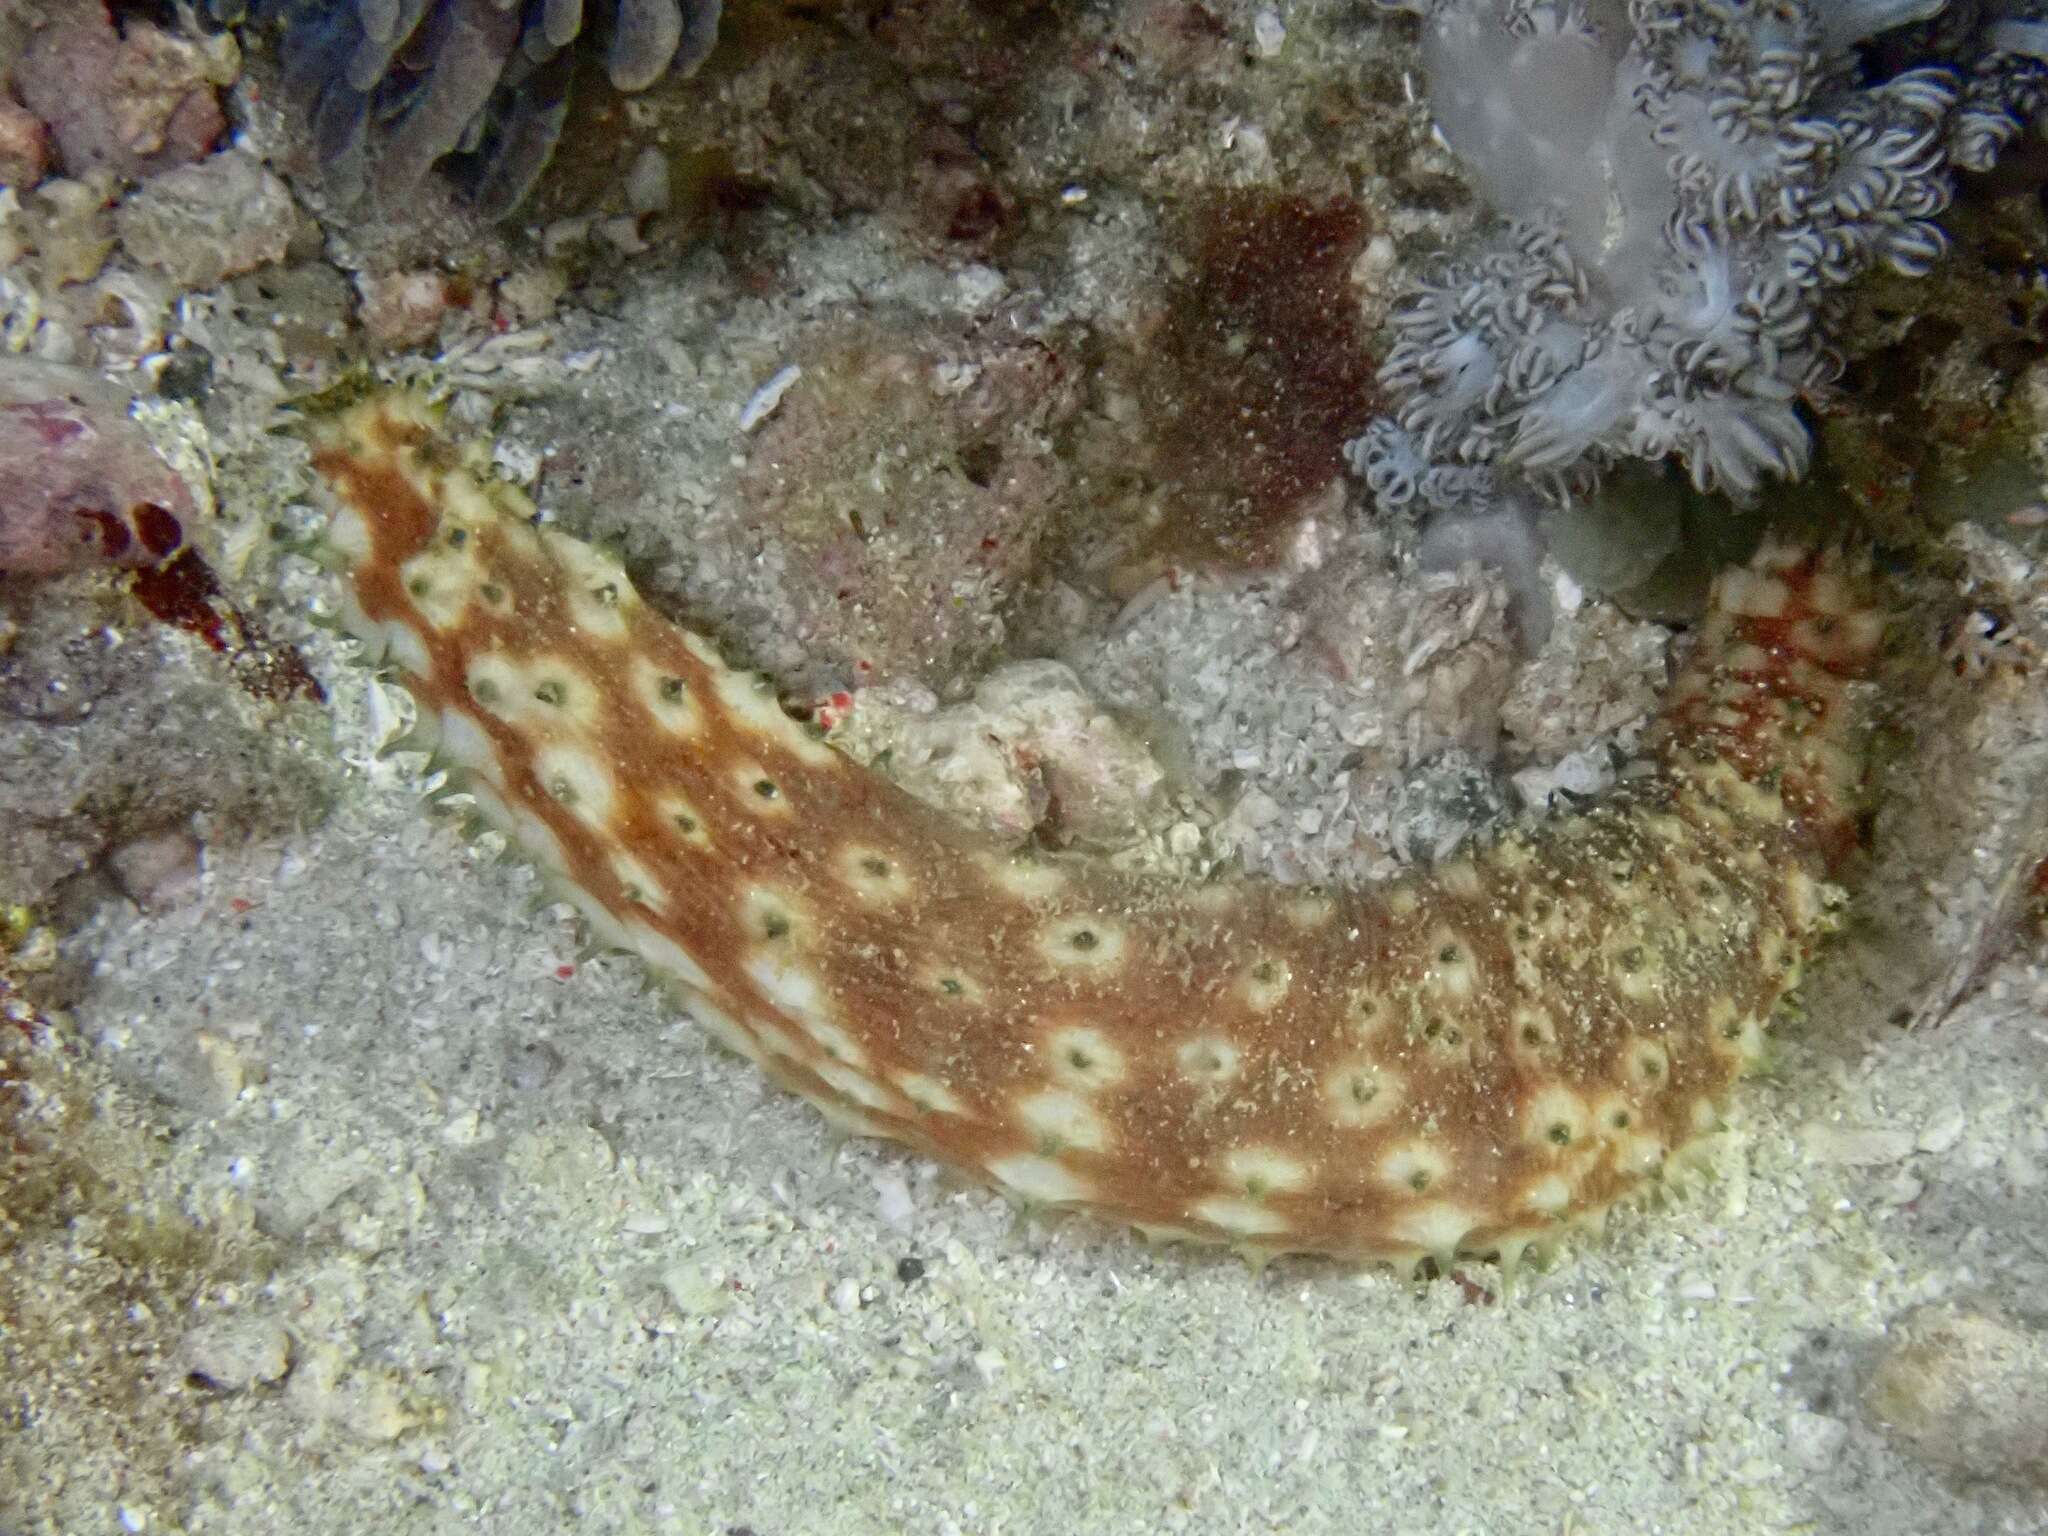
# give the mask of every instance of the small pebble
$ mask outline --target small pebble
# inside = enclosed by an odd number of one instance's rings
[[[878,1213],[884,1222],[900,1230],[908,1229],[915,1215],[915,1203],[906,1180],[900,1174],[877,1175]]]
[[[1787,1447],[1793,1459],[1800,1465],[1811,1470],[1823,1470],[1833,1464],[1848,1436],[1849,1426],[1842,1420],[1814,1412],[1800,1411],[1791,1414],[1786,1431]]]
[[[277,1381],[285,1375],[290,1366],[290,1339],[284,1328],[269,1319],[247,1316],[226,1316],[201,1323],[185,1334],[180,1348],[186,1370],[210,1386],[221,1391],[240,1391],[260,1383]]]
[[[186,345],[166,355],[156,373],[156,390],[159,397],[166,400],[195,403],[202,403],[210,392],[212,381],[213,357],[209,351],[196,345]]]
[[[199,893],[202,861],[201,844],[187,832],[171,831],[132,839],[112,849],[106,857],[106,870],[124,896],[145,912],[161,911],[184,903]]]
[[[629,205],[634,213],[641,216],[668,212],[670,205],[670,173],[667,158],[655,147],[649,146],[642,149],[629,170],[626,181],[626,193]]]
[[[1936,1154],[1945,1153],[1957,1144],[1967,1126],[1967,1118],[1960,1108],[1952,1107],[1933,1116],[1921,1130],[1917,1145],[1920,1151]]]
[[[561,1052],[544,1039],[518,1042],[508,1050],[503,1069],[504,1077],[508,1085],[525,1092],[536,1092],[546,1087],[561,1072],[564,1062]]]

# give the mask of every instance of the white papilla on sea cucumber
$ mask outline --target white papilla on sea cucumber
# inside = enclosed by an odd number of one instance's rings
[[[647,607],[615,561],[533,520],[525,497],[490,479],[481,451],[451,446],[419,399],[387,394],[324,422],[314,462],[340,496],[330,538],[347,565],[346,623],[401,672],[431,736],[488,817],[563,881],[602,938],[634,952],[677,987],[703,1025],[847,1128],[900,1141],[1038,1205],[1083,1209],[1145,1230],[1269,1251],[1402,1261],[1520,1250],[1600,1213],[1708,1130],[1827,921],[1829,865],[1853,842],[1847,680],[1872,657],[1882,629],[1850,560],[1775,547],[1722,578],[1696,653],[1663,708],[1645,775],[1628,779],[1596,809],[1512,832],[1489,849],[1382,888],[1312,892],[1249,879],[1194,885],[1127,876],[1085,859],[1003,854],[824,744],[782,710],[774,691]]]

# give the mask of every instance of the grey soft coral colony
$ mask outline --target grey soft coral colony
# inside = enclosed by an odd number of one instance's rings
[[[1682,459],[1697,486],[1751,499],[1768,480],[1803,476],[1811,447],[1798,402],[1834,376],[1832,308],[1843,286],[1876,267],[1924,275],[1945,249],[1936,218],[1950,202],[1955,169],[1982,169],[2042,106],[2048,31],[2040,5],[1904,0],[1423,0],[1422,40],[1433,117],[1505,225],[1425,281],[1399,312],[1384,377],[1396,404],[1356,454],[1381,501],[1459,509],[1515,480],[1551,497],[1582,492],[1616,458]]]

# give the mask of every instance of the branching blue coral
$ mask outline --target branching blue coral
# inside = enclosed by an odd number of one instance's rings
[[[1956,70],[1936,61],[1870,84],[1859,76],[1856,49],[1879,32],[1927,20],[1941,0],[1436,0],[1424,9],[1423,46],[1436,122],[1506,225],[1480,254],[1450,262],[1400,309],[1384,377],[1396,401],[1395,421],[1370,433],[1356,455],[1381,500],[1440,500],[1470,485],[1431,466],[1488,466],[1569,493],[1617,457],[1680,458],[1697,486],[1748,499],[1770,478],[1796,478],[1806,467],[1810,442],[1797,405],[1839,367],[1827,344],[1829,307],[1842,286],[1878,265],[1920,276],[1941,257],[1945,240],[1934,221],[1950,200],[1950,129],[1961,88]]]
[[[566,116],[574,46],[585,31],[585,0],[253,0],[208,0],[222,21],[239,21],[246,9],[281,26],[280,53],[288,88],[310,113],[316,150],[334,196],[353,203],[374,184],[381,195],[402,197],[437,163],[449,157],[481,206],[494,215],[508,211],[522,200],[554,149]],[[703,61],[715,38],[720,0],[612,0],[605,67],[619,90],[641,90],[671,70],[687,73]]]

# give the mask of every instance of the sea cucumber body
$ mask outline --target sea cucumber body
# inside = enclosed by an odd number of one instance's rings
[[[1084,1209],[1152,1231],[1246,1247],[1400,1261],[1519,1249],[1605,1209],[1708,1129],[1826,922],[1827,873],[1852,828],[1846,681],[1870,656],[1881,629],[1843,560],[1776,549],[1722,579],[1714,615],[1658,726],[1653,767],[1592,810],[1513,833],[1489,849],[1385,888],[1310,892],[1249,880],[1190,885],[1129,877],[1087,860],[1004,855],[828,747],[783,711],[772,689],[645,606],[615,561],[531,520],[531,507],[444,439],[417,400],[386,395],[327,422],[315,462],[339,494],[331,540],[347,565],[345,620],[401,672],[445,760],[462,771],[484,814],[563,880],[598,932],[672,981],[703,1025],[845,1126],[905,1143],[1040,1205]]]

